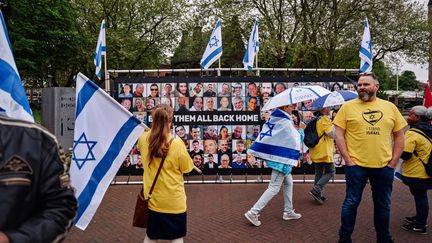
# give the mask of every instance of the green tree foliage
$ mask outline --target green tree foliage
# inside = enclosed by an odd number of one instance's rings
[[[172,64],[172,67],[197,68],[211,32],[217,19],[222,19],[223,53],[221,61],[223,67],[241,67],[245,48],[255,18],[260,20],[259,34],[260,40],[259,67],[339,68],[358,68],[360,62],[358,51],[363,31],[363,21],[368,16],[374,47],[374,71],[378,73],[382,81],[382,87],[392,88],[391,73],[386,69],[387,60],[404,58],[411,61],[422,62],[426,61],[428,48],[428,30],[425,8],[415,1],[393,0],[213,0],[121,0],[6,0],[7,7],[2,10],[5,14],[18,67],[26,85],[40,87],[47,86],[49,81],[54,85],[73,85],[73,77],[79,70],[95,81],[93,58],[101,21],[106,20],[107,59],[109,69],[150,69]],[[405,80],[413,80],[408,74]]]
[[[156,1],[140,0],[125,0],[121,1],[113,0],[74,0],[72,5],[78,14],[77,20],[79,28],[80,34],[85,37],[86,42],[81,45],[80,55],[83,58],[82,63],[86,63],[85,68],[81,67],[75,71],[84,70],[93,77],[94,69],[93,60],[92,56],[95,49],[100,26],[102,19],[106,20],[107,31],[106,35],[108,64],[109,69],[134,69],[157,68],[161,65],[168,63],[167,53],[171,53],[174,46],[178,44],[180,29],[179,21],[181,22],[184,9],[184,1],[180,0],[160,0]]]
[[[77,63],[76,50],[80,40],[75,24],[75,13],[70,6],[69,1],[41,0],[37,1],[29,0],[16,0],[7,2],[6,18],[12,46],[18,68],[21,76],[26,86],[33,87],[43,87],[47,85],[57,86],[68,76],[70,68]]]

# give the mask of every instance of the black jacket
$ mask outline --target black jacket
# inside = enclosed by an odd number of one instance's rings
[[[70,184],[67,166],[64,162],[64,157],[54,135],[35,124],[8,118],[0,115],[0,232],[5,233],[11,242],[56,242],[62,240],[71,226],[76,212],[77,202]]]

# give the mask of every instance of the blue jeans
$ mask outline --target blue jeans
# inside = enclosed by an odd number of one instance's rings
[[[341,225],[339,232],[340,241],[345,242],[352,242],[351,237],[354,229],[358,207],[361,201],[363,191],[368,179],[371,185],[374,208],[374,224],[377,236],[377,242],[392,242],[392,238],[389,230],[390,214],[390,209],[392,186],[394,175],[394,169],[388,167],[380,168],[367,168],[355,165],[356,166],[345,166],[346,190],[346,196],[342,206],[341,215]]]
[[[286,175],[278,171],[273,169],[271,175],[271,179],[267,189],[266,190],[259,199],[253,206],[250,211],[255,214],[259,214],[259,213],[267,204],[279,191],[283,184],[284,208],[284,212],[288,213],[288,214],[292,213],[293,209],[292,201],[293,189],[293,181],[291,173],[287,174]]]
[[[414,196],[416,208],[416,216],[415,223],[417,227],[425,227],[427,223],[428,214],[429,208],[427,190],[425,189],[420,189],[413,187],[409,187],[411,194]]]
[[[334,175],[335,173],[335,168],[334,163],[316,163],[314,162],[315,173],[314,188],[317,192],[321,194],[321,192],[326,184],[327,184]]]

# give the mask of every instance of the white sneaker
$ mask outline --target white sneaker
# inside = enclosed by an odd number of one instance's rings
[[[283,215],[283,220],[294,220],[298,219],[302,217],[302,215],[298,213],[295,213],[294,210],[290,213],[284,212]]]
[[[257,214],[255,214],[250,211],[249,211],[244,214],[244,215],[246,218],[247,219],[255,226],[259,226],[261,225],[261,221],[259,221],[258,217],[260,216]]]

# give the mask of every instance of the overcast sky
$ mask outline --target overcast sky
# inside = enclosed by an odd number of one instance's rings
[[[402,64],[401,70],[398,72],[400,73],[405,70],[410,70],[415,72],[418,81],[426,82],[428,79],[428,63],[422,65],[406,63],[403,66]],[[423,3],[425,8],[427,8],[427,4],[429,0],[418,0],[418,2]]]

